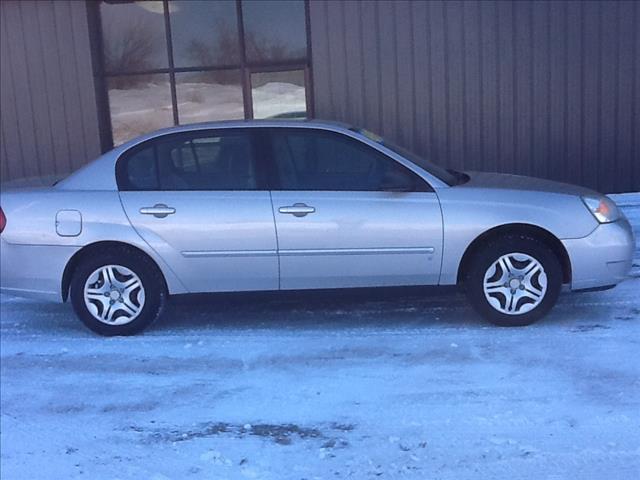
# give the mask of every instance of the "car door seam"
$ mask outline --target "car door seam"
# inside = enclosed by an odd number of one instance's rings
[[[275,209],[273,199],[272,192],[273,191],[269,190],[269,195],[273,220],[274,230],[275,230],[276,248],[276,252],[278,267],[278,290],[282,290],[281,262],[280,257],[279,237],[278,229],[275,212]]]

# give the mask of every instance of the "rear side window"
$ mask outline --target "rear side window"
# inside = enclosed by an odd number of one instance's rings
[[[400,177],[407,178],[416,191],[431,191],[430,187],[419,177],[401,164],[363,143],[339,133],[307,129],[279,129],[271,129],[270,135],[272,149],[280,190],[338,191],[382,191],[394,179]]]
[[[251,135],[245,131],[230,131],[213,133],[178,134],[155,139],[133,150],[118,161],[117,174],[119,189],[127,191],[158,191],[229,190],[257,190],[259,185],[255,158]]]

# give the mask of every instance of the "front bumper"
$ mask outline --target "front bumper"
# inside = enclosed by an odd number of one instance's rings
[[[72,256],[78,251],[80,247],[66,246],[41,246],[10,244],[0,238],[0,293],[60,302],[62,301],[62,279],[65,267]]]
[[[626,218],[622,218],[614,223],[601,224],[588,236],[577,239],[566,239],[562,241],[568,253],[571,263],[572,275],[571,290],[580,290],[615,285],[628,278],[632,263],[635,247],[635,240],[631,226]]]

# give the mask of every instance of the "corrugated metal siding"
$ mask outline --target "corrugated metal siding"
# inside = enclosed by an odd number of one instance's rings
[[[1,126],[0,172],[3,181],[20,178],[56,176],[72,171],[100,154],[100,145],[87,22],[86,3],[78,1],[4,1],[0,2],[0,118]]]
[[[633,1],[378,1],[310,1],[315,107],[317,117],[348,121],[376,131],[448,167],[533,175],[589,186],[605,192],[640,190],[640,4]]]

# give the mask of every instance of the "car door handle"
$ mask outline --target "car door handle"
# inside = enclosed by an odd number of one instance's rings
[[[176,209],[168,206],[164,204],[157,204],[152,207],[144,207],[139,210],[141,214],[146,215],[152,215],[158,218],[164,218],[175,213]]]
[[[291,206],[284,206],[279,208],[278,211],[283,214],[289,214],[293,215],[297,217],[303,217],[311,213],[315,213],[315,208],[307,205],[303,203],[296,203]]]

